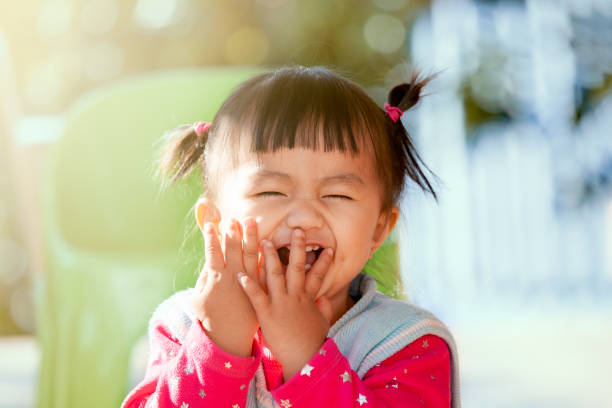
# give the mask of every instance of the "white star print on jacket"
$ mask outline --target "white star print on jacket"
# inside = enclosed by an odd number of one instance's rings
[[[427,320],[421,320],[418,326],[407,326],[395,335],[387,335],[381,339],[373,338],[372,343],[382,346],[355,360],[358,350],[354,348],[361,341],[347,335],[352,333],[368,336],[373,324],[365,318],[362,332],[357,325],[344,332],[343,325],[351,325],[351,311],[358,318],[374,300],[385,302],[387,298],[376,291],[374,281],[364,278],[360,286],[361,300],[330,329],[330,336],[303,368],[290,379],[283,381],[282,368],[268,348],[259,331],[254,339],[251,357],[240,357],[229,354],[217,346],[207,337],[198,321],[191,318],[188,311],[181,315],[180,311],[189,308],[190,298],[180,293],[158,308],[151,322],[150,331],[151,355],[145,379],[127,396],[122,408],[163,407],[216,407],[221,406],[247,408],[265,407],[274,408],[304,408],[316,406],[366,407],[411,407],[418,406],[459,408],[458,396],[451,393],[453,345],[448,347],[451,336],[445,335],[443,325],[428,332]],[[372,314],[373,319],[390,318],[389,311],[384,309],[382,315]],[[399,307],[404,307],[401,302],[393,301]],[[408,338],[401,341],[404,332]]]

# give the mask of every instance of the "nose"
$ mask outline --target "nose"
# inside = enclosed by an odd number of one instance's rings
[[[290,207],[286,220],[287,226],[292,229],[299,228],[305,231],[311,229],[321,228],[323,225],[323,220],[322,216],[313,203],[305,199],[300,200],[296,200]]]

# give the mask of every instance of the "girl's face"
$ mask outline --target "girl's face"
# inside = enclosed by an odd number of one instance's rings
[[[355,156],[339,151],[327,152],[296,148],[250,155],[233,171],[226,175],[219,186],[218,207],[221,214],[222,226],[232,218],[242,220],[247,217],[254,217],[258,223],[258,239],[265,238],[273,242],[283,259],[291,240],[292,231],[298,228],[303,230],[306,236],[306,245],[315,248],[333,248],[334,258],[317,296],[326,295],[330,300],[334,308],[341,308],[347,303],[349,282],[361,271],[367,260],[384,241],[397,219],[398,210],[394,207],[389,215],[381,214],[382,190],[373,162],[373,154],[361,153]]]

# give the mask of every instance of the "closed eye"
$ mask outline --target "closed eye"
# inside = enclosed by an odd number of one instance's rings
[[[275,197],[281,197],[286,195],[284,194],[279,192],[273,191],[264,191],[266,192],[262,192],[255,194],[255,196],[260,197],[268,198]]]
[[[352,197],[351,197],[344,195],[327,195],[323,197],[325,198],[340,199],[349,200],[353,200]]]

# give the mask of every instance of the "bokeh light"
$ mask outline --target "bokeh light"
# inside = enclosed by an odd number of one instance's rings
[[[11,316],[21,331],[28,332],[33,332],[35,329],[35,320],[31,319],[34,314],[34,302],[32,288],[28,286],[18,286],[16,290],[11,294],[9,306]]]
[[[118,16],[118,7],[115,0],[89,0],[83,4],[80,17],[80,27],[82,32],[92,35],[102,35],[110,31],[116,24]]]
[[[16,242],[7,238],[0,238],[0,282],[4,285],[9,286],[13,285],[24,277],[27,273],[28,261],[27,254],[24,248]]]
[[[147,30],[156,30],[161,29],[173,23],[179,0],[138,0],[135,7],[134,6],[133,18],[135,24],[140,27]]]
[[[84,74],[86,78],[95,81],[102,81],[109,80],[118,76],[123,68],[124,60],[124,54],[123,50],[119,45],[112,42],[104,41],[90,45],[85,52],[83,57],[84,61]]]
[[[72,18],[73,18],[73,9],[71,0],[49,0],[41,2],[41,5],[36,17],[36,28],[38,35],[42,38],[51,38],[58,37],[69,32]]]
[[[404,42],[406,33],[404,26],[400,19],[390,15],[378,14],[369,17],[364,26],[364,34],[367,44],[373,49],[379,52],[387,54],[398,51]]]
[[[62,80],[64,76],[59,61],[55,60],[42,61],[37,65],[31,68],[30,72],[27,73],[25,79],[26,84],[25,89],[24,96],[28,102],[40,109],[45,109],[53,106],[60,98],[64,84]]]

